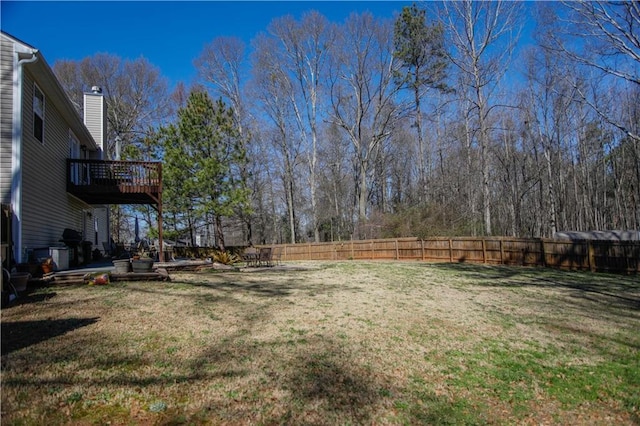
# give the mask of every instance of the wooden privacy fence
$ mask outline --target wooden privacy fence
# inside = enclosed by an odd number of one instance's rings
[[[585,270],[634,274],[640,272],[640,241],[566,240],[509,238],[505,237],[458,237],[425,239],[411,238],[385,239],[321,243],[289,244],[271,245],[275,258],[282,261],[319,260],[409,260],[431,262],[444,262],[497,264],[551,267],[572,270]]]

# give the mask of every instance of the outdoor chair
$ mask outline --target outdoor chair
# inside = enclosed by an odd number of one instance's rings
[[[163,245],[163,258],[164,262],[168,262],[175,261],[173,245],[165,243]],[[156,259],[159,259],[159,245],[154,244],[153,246],[153,250],[154,254],[152,257]]]
[[[247,267],[252,266],[258,266],[259,261],[260,257],[259,253],[255,248],[251,247],[249,247],[242,253],[241,258],[246,264]]]
[[[282,251],[282,247],[277,247],[272,249],[272,253],[271,258],[273,265],[280,265],[281,263]]]
[[[264,266],[273,266],[272,253],[272,249],[270,248],[260,248],[259,255],[259,259],[258,261],[259,265]]]

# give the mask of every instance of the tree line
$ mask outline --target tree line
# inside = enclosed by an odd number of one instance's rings
[[[537,3],[463,1],[406,6],[393,17],[376,17],[368,13],[351,14],[343,23],[332,22],[316,11],[277,18],[247,46],[239,37],[219,37],[212,40],[192,62],[199,75],[193,84],[178,83],[171,92],[160,71],[143,58],[131,61],[103,53],[77,61],[57,61],[53,67],[72,100],[81,108],[78,97],[90,86],[102,84],[108,107],[108,157],[113,158],[118,140],[124,158],[164,161],[164,220],[167,234],[195,241],[195,235],[210,231],[224,248],[224,220],[240,223],[252,243],[319,241],[401,236],[506,235],[524,237],[548,237],[561,230],[640,229],[640,5],[636,2],[597,2]],[[125,226],[127,214],[114,215],[116,228]],[[153,227],[153,209],[141,213]]]

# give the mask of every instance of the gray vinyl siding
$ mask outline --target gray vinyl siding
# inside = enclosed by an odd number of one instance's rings
[[[23,84],[23,143],[22,180],[23,184],[22,209],[23,250],[57,245],[65,228],[71,228],[79,231],[83,229],[85,213],[90,207],[66,192],[66,161],[69,150],[69,127],[45,92],[44,144],[37,140],[33,134],[33,93],[34,79],[26,65]]]
[[[0,186],[1,202],[5,204],[10,204],[11,199],[12,159],[12,153],[13,91],[13,42],[4,37],[0,37],[0,103]]]
[[[87,128],[100,148],[105,149],[104,145],[104,141],[106,138],[106,120],[102,119],[105,112],[106,107],[103,96],[95,94],[85,93],[84,98],[84,121]]]

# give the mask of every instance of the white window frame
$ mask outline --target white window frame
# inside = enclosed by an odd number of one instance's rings
[[[33,98],[33,134],[34,138],[44,144],[45,140],[45,114],[46,98],[43,92],[36,83],[34,83]],[[37,115],[41,122],[41,138],[38,138],[36,131],[37,122],[36,117]]]

